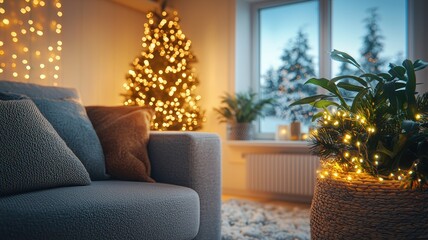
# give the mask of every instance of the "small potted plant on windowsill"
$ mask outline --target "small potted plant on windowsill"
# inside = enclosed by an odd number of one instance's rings
[[[251,123],[258,117],[263,117],[263,110],[265,106],[273,103],[273,99],[257,99],[257,93],[237,93],[236,95],[232,95],[228,93],[221,97],[222,106],[218,108],[213,109],[218,113],[219,117],[218,118],[220,123],[227,123],[227,138],[230,140],[249,140],[253,139],[254,135],[254,127]]]
[[[399,66],[391,63],[388,73],[373,74],[364,72],[360,65],[348,54],[335,50],[331,54],[332,59],[350,64],[362,71],[361,76],[349,75],[339,76],[332,79],[318,78],[309,79],[306,83],[318,86],[325,90],[326,94],[320,94],[299,100],[291,105],[309,104],[322,110],[314,115],[313,120],[317,120],[318,127],[311,137],[313,143],[312,152],[321,157],[321,167],[318,177],[311,209],[311,238],[316,239],[364,239],[368,238],[383,239],[413,239],[428,237],[428,209],[427,205],[428,197],[428,93],[416,96],[416,78],[415,71],[425,68],[428,64],[420,60],[413,62],[406,60]],[[346,99],[339,90],[355,92]],[[356,83],[341,82],[345,79],[352,79]]]

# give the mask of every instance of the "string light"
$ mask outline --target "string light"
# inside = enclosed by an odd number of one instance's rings
[[[326,110],[319,121],[320,128],[333,128],[340,132],[344,132],[342,137],[337,140],[341,142],[346,146],[343,152],[334,159],[324,159],[321,163],[321,170],[316,172],[321,179],[325,179],[330,177],[339,178],[349,181],[353,180],[352,174],[368,174],[367,169],[376,169],[381,166],[382,162],[381,154],[377,152],[372,155],[372,161],[366,158],[362,149],[366,147],[370,136],[376,132],[376,126],[370,124],[368,120],[364,116],[341,110],[332,110],[331,112]],[[399,168],[376,178],[380,182],[384,182],[386,179],[399,181],[403,182],[412,179],[419,183],[423,182],[421,178],[415,178],[416,175],[414,169],[419,165],[416,161],[409,169],[403,170]],[[415,117],[418,121],[422,116],[418,113]],[[317,129],[317,135],[311,135],[313,137],[318,135],[319,129]]]
[[[140,56],[136,58],[132,61],[132,68],[128,71],[126,83],[122,84],[126,91],[124,105],[152,106],[156,113],[152,125],[152,129],[159,130],[197,130],[205,120],[202,110],[197,106],[202,97],[193,93],[198,83],[196,76],[190,65],[196,60],[191,51],[190,52],[191,41],[186,38],[181,29],[179,23],[178,13],[173,11],[172,15],[164,11],[158,15],[151,12],[146,15],[147,21],[144,25],[144,32],[145,36],[141,37],[143,50]]]
[[[54,59],[58,61],[61,59],[62,43],[59,33],[61,32],[62,26],[60,18],[62,15],[60,0],[42,1],[44,0],[0,0],[0,31],[6,33],[7,37],[2,38],[0,42],[0,66],[1,64],[0,78],[8,79],[23,80],[39,79],[49,81],[54,84],[59,77],[59,68],[53,67],[59,65],[59,61],[54,63]],[[55,48],[51,45],[48,45],[50,41],[59,43]],[[57,13],[56,15],[52,14],[47,15],[46,11],[53,11]]]

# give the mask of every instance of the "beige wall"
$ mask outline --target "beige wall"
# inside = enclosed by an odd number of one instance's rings
[[[130,68],[129,64],[141,52],[141,39],[144,31],[143,24],[145,20],[145,14],[113,2],[105,0],[62,0],[64,13],[63,24],[63,41],[64,46],[62,54],[62,85],[77,88],[81,95],[83,103],[87,105],[119,105],[123,102],[119,94],[124,92],[122,85],[125,81],[125,75]]]
[[[217,117],[213,110],[219,103],[219,96],[226,92],[233,92],[235,80],[234,74],[235,64],[235,44],[234,39],[235,33],[235,5],[234,1],[226,0],[208,1],[194,0],[177,0],[171,2],[172,7],[177,10],[182,20],[181,25],[184,32],[193,42],[193,49],[199,61],[197,65],[197,72],[201,82],[199,90],[203,98],[202,103],[207,112],[207,121],[203,130],[204,131],[219,133],[223,142],[222,150],[223,154],[222,171],[223,189],[230,190],[245,190],[245,177],[246,179],[245,165],[242,159],[242,149],[230,147],[225,143],[225,125],[217,123]]]

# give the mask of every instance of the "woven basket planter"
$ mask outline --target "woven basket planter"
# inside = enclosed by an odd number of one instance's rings
[[[354,175],[352,181],[348,181],[344,179],[319,179],[318,177],[311,209],[311,239],[424,239],[428,239],[428,189],[420,190],[411,190],[400,188],[398,181],[393,181],[387,180],[380,182],[373,177],[367,176]]]

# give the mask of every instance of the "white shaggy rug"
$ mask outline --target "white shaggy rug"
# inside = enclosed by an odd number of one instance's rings
[[[309,209],[289,208],[274,205],[264,204],[242,200],[229,200],[222,203],[222,240],[306,240],[310,240]]]

